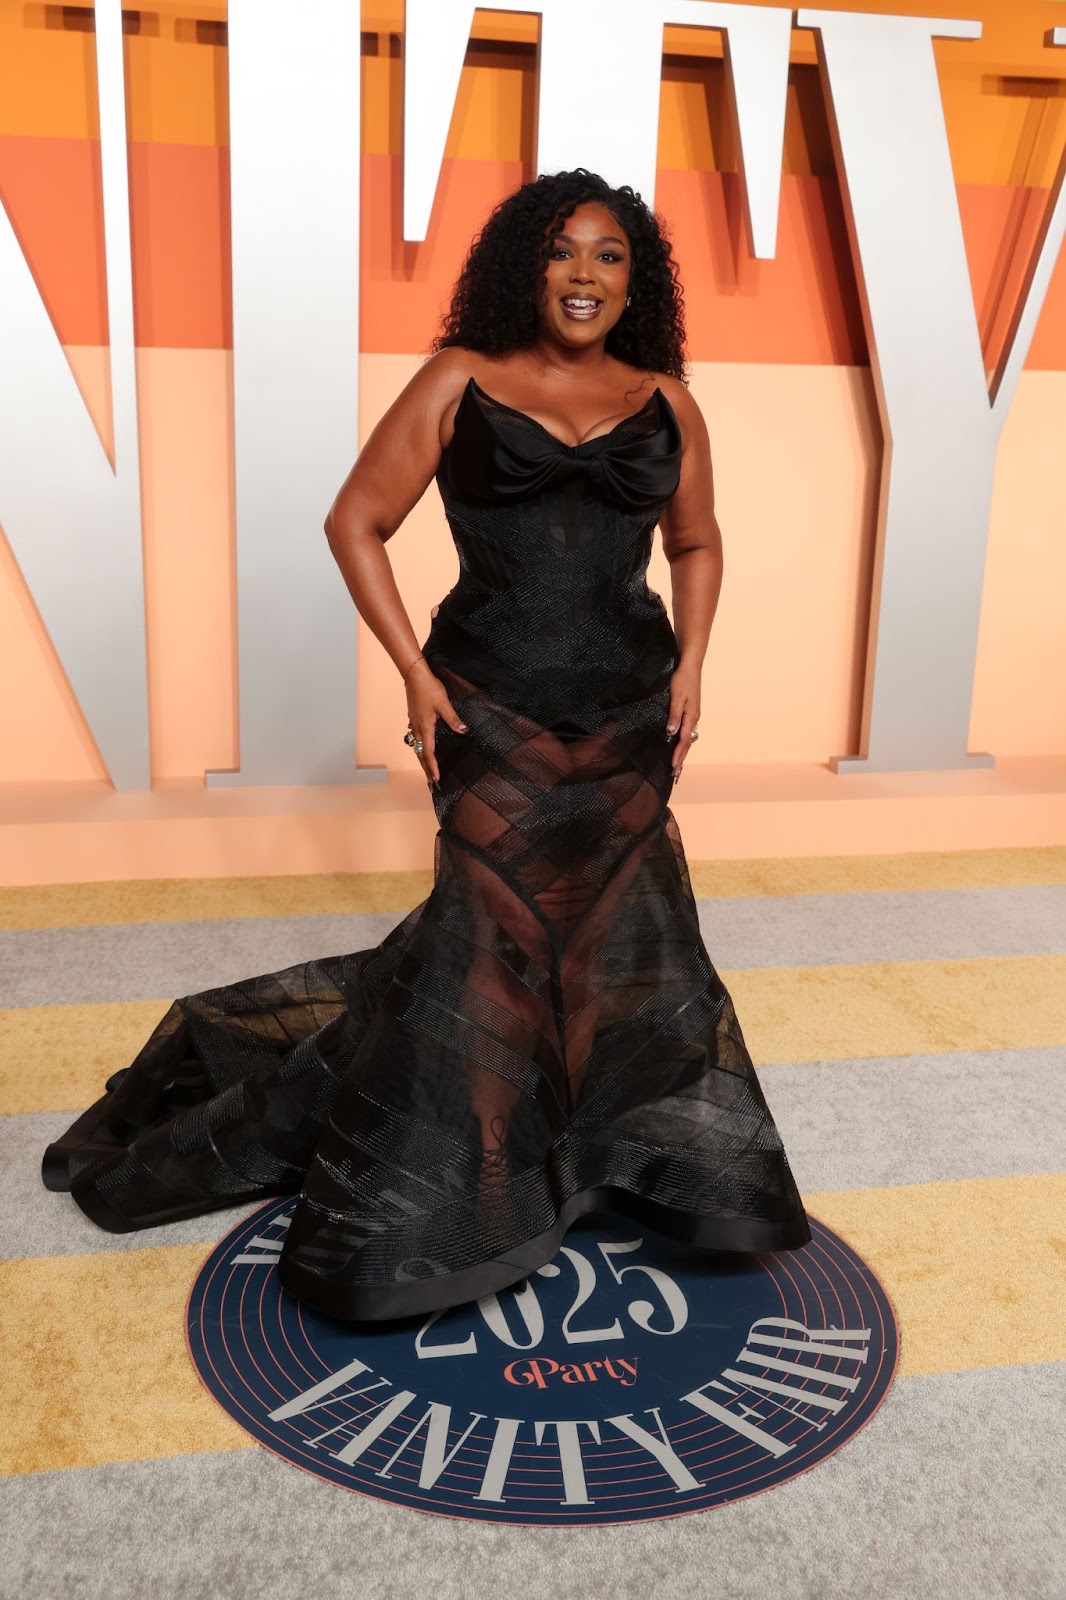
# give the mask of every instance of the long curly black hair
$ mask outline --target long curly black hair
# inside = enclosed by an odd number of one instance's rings
[[[684,298],[671,245],[658,217],[630,186],[612,187],[600,176],[581,168],[538,176],[498,203],[471,245],[431,351],[458,345],[493,357],[533,345],[539,330],[538,300],[552,239],[579,204],[599,202],[612,213],[629,240],[632,255],[629,291],[632,302],[606,337],[605,351],[634,368],[662,372],[685,381]]]

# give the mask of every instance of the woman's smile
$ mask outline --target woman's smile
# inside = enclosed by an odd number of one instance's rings
[[[560,305],[565,315],[576,320],[591,320],[597,316],[602,306],[603,302],[597,297],[587,294],[574,292],[561,298]]]

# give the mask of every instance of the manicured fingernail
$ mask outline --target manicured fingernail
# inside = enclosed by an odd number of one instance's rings
[[[468,731],[467,725],[461,722],[458,726],[460,731],[464,732]]]

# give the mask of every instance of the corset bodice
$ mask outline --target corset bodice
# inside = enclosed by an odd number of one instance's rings
[[[601,706],[654,692],[676,664],[677,644],[662,598],[648,587],[646,577],[657,518],[679,483],[681,431],[671,405],[658,387],[644,406],[604,434],[571,447],[523,412],[495,400],[470,379],[456,410],[453,439],[442,454],[437,481],[459,559],[460,579],[439,606],[423,650],[430,662],[448,665],[501,694],[510,704],[524,703],[546,716],[573,702],[577,674],[587,699]]]

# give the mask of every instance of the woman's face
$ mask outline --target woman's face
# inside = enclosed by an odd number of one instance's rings
[[[603,206],[593,201],[579,204],[550,241],[541,301],[542,328],[549,336],[568,346],[579,347],[601,342],[625,311],[632,257],[629,241],[617,219]]]

